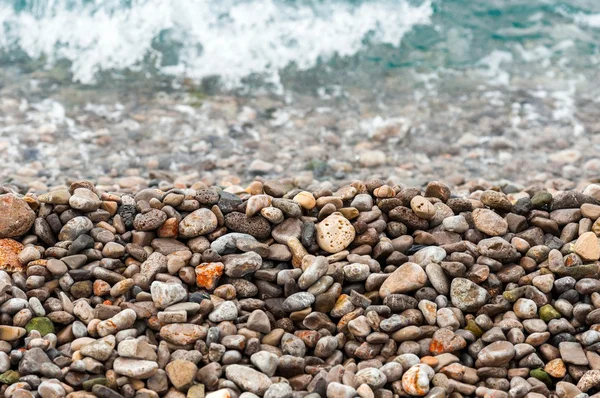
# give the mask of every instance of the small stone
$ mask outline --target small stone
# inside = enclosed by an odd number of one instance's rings
[[[248,391],[261,396],[265,393],[272,383],[269,377],[251,368],[239,365],[229,365],[225,370],[226,377],[235,383],[245,391]]]
[[[210,291],[214,290],[217,286],[218,282],[222,275],[224,270],[224,264],[220,262],[214,262],[210,263],[203,263],[195,267],[196,281],[196,286],[206,289]]]
[[[379,292],[380,297],[384,298],[390,294],[405,293],[417,290],[424,286],[427,281],[427,275],[421,266],[417,264],[408,262],[402,265],[389,276],[380,287]]]
[[[165,367],[165,371],[169,379],[174,387],[180,390],[188,389],[192,384],[198,370],[196,365],[190,361],[177,359],[171,362]]]
[[[597,236],[594,232],[585,232],[578,238],[574,245],[574,249],[575,253],[579,255],[584,261],[596,261],[600,259],[600,243]]]
[[[434,206],[430,201],[423,197],[418,195],[411,199],[410,206],[414,213],[419,217],[423,219],[430,220],[435,216],[436,210]]]
[[[239,278],[249,274],[251,274],[258,270],[262,265],[262,259],[260,255],[254,252],[248,252],[241,254],[234,254],[223,256],[222,259],[224,266],[224,273],[230,277]]]
[[[450,289],[450,297],[453,305],[463,311],[474,312],[486,303],[490,296],[486,290],[469,280],[462,278],[453,278]]]
[[[62,228],[58,236],[59,240],[64,241],[73,241],[82,234],[86,234],[93,229],[93,223],[89,218],[80,216],[81,217],[75,217],[68,221]]]
[[[156,281],[151,284],[151,293],[153,302],[155,303],[157,307],[162,309],[181,301],[187,297],[187,292],[181,284],[177,283],[167,283]]]
[[[161,327],[160,332],[160,336],[164,339],[174,344],[183,345],[192,344],[196,342],[197,340],[206,338],[207,332],[207,327],[204,326],[186,323],[173,323]]]
[[[265,312],[259,309],[252,311],[247,321],[247,328],[258,332],[266,334],[271,331],[271,327],[269,319]]]
[[[19,253],[23,250],[23,246],[21,243],[9,238],[0,239],[0,271],[5,271],[8,273],[18,272],[22,272],[25,270],[25,266],[21,262],[19,259]]]
[[[259,351],[251,356],[250,359],[253,365],[257,367],[261,372],[270,377],[274,375],[276,370],[279,363],[279,358],[274,354],[270,352],[264,351]]]
[[[26,329],[19,327],[4,325],[0,325],[0,341],[2,340],[10,342],[17,340],[24,336],[27,332]]]
[[[406,371],[402,377],[402,387],[405,392],[413,396],[424,396],[429,392],[430,386],[430,382],[433,378],[435,374],[434,370],[428,365],[420,363],[412,366]]]
[[[335,212],[316,225],[316,240],[319,247],[329,253],[336,253],[342,251],[351,244],[356,235],[356,231],[350,222],[338,212]]]
[[[0,196],[0,214],[3,214],[0,218],[0,238],[7,238],[18,237],[26,233],[32,226],[35,220],[36,216],[35,212],[30,208],[26,201],[12,194],[4,194]]]
[[[515,355],[515,348],[509,341],[496,341],[485,347],[477,354],[477,360],[481,367],[494,367],[501,366],[508,363]]]
[[[564,362],[561,358],[557,358],[548,362],[544,368],[545,372],[551,376],[555,378],[561,378],[565,376],[567,371],[566,366]]]
[[[49,318],[45,317],[35,317],[30,320],[25,326],[27,333],[29,333],[33,330],[38,331],[42,337],[48,335],[46,334],[55,333],[54,323]]]
[[[559,349],[561,357],[565,363],[576,365],[587,366],[589,362],[580,344],[576,342],[564,342],[559,343]]]
[[[146,379],[154,375],[158,369],[158,364],[153,361],[142,360],[118,357],[113,361],[113,368],[116,373],[125,376],[137,379]]]
[[[216,215],[208,209],[202,208],[192,212],[183,219],[179,224],[179,235],[185,238],[193,238],[199,236],[208,234],[214,231],[218,225],[218,221]]]
[[[73,195],[69,199],[69,205],[74,209],[80,210],[83,212],[92,212],[99,209],[102,202],[96,194],[90,190],[86,188],[78,188],[74,190]]]
[[[115,347],[116,341],[114,336],[110,335],[83,346],[80,350],[81,354],[95,359],[101,361],[106,361],[111,355]]]
[[[238,315],[238,311],[236,306],[233,302],[229,301],[225,301],[218,306],[210,313],[208,317],[211,322],[216,322],[216,323],[224,321],[232,321],[236,319]]]
[[[500,236],[506,234],[508,231],[508,224],[502,217],[497,214],[492,210],[479,208],[473,211],[473,220],[476,228],[481,231],[490,236]]]
[[[326,394],[327,398],[354,398],[357,396],[357,392],[353,387],[349,386],[336,382],[332,382],[327,384],[327,389]]]
[[[309,293],[305,292],[298,292],[286,298],[282,305],[283,310],[287,312],[291,312],[298,311],[305,308],[309,307],[313,304],[315,300],[315,296]]]

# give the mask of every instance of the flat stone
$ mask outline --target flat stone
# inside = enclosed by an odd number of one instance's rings
[[[146,379],[154,375],[158,369],[158,364],[153,361],[135,359],[118,357],[113,361],[113,369],[118,374],[136,379]]]
[[[390,294],[405,293],[417,290],[424,286],[427,281],[427,274],[420,265],[408,262],[408,263],[403,264],[388,277],[380,287],[379,292],[380,297],[384,298]]]
[[[269,377],[251,368],[239,365],[229,365],[225,370],[226,377],[235,383],[245,391],[248,391],[261,396],[265,393],[272,383]]]
[[[576,365],[587,366],[589,362],[582,348],[580,343],[574,342],[566,342],[562,341],[564,342],[559,343],[559,349],[561,357],[565,363],[570,364]]]
[[[473,211],[473,221],[477,229],[486,234],[490,236],[500,236],[506,234],[508,230],[508,224],[501,216],[497,214],[492,210],[479,208]]]
[[[177,283],[167,283],[156,281],[151,284],[151,293],[153,301],[157,307],[162,309],[181,301],[187,297],[187,291],[181,284]]]

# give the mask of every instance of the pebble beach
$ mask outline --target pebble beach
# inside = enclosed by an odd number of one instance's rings
[[[417,188],[373,178],[332,189],[326,185],[312,189],[299,188],[292,180],[257,180],[247,185],[211,186],[200,180],[189,185],[147,181],[148,187],[137,191],[110,190],[82,179],[44,193],[5,193],[0,196],[0,389],[5,397],[107,397],[239,398],[468,397],[580,398],[597,396],[600,386],[600,279],[600,186],[592,183],[581,190],[560,190],[531,186],[521,190],[475,187],[464,194],[437,180]]]

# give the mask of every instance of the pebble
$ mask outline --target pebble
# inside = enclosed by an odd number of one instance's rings
[[[475,209],[472,214],[474,223],[476,228],[480,231],[490,236],[500,236],[506,234],[508,231],[508,223],[499,215],[493,211],[488,209],[483,209]]]
[[[30,207],[25,200],[22,199],[13,194],[4,194],[0,196],[0,214],[3,214],[0,218],[0,238],[9,238],[21,236],[27,232],[32,226],[36,218],[36,214]]]
[[[350,222],[339,212],[335,212],[316,225],[316,239],[317,243],[321,249],[329,253],[336,253],[342,251],[351,244],[356,235],[356,231]]]
[[[271,380],[265,375],[253,369],[238,365],[231,365],[226,368],[225,373],[227,378],[235,383],[245,391],[248,391],[256,394],[262,396],[272,384]]]
[[[374,179],[340,187],[300,178],[295,181],[254,180],[247,188],[225,177],[221,188],[207,187],[211,181],[166,183],[135,178],[123,181],[122,191],[81,181],[44,195],[31,194],[21,200],[34,215],[33,223],[19,235],[0,239],[0,393],[47,396],[150,397],[342,397],[442,396],[449,391],[464,396],[576,396],[583,391],[591,395],[598,392],[600,300],[598,227],[598,200],[575,191],[540,191],[538,186],[521,191],[519,186],[464,185],[453,197],[447,184],[433,181],[422,189]]]
[[[402,293],[406,293],[417,290],[424,286],[427,281],[427,274],[420,265],[408,262],[402,265],[391,274],[380,287],[379,292],[380,297],[384,298],[391,294]]]
[[[214,231],[218,225],[218,221],[216,216],[212,211],[203,208],[194,211],[185,217],[179,224],[178,228],[180,236],[187,238],[193,238],[199,236],[208,234]]]

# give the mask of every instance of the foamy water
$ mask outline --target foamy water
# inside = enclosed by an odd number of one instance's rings
[[[49,67],[61,58],[70,61],[74,81],[93,84],[99,71],[127,68],[137,70],[149,64],[166,74],[197,79],[217,75],[230,85],[238,84],[242,78],[256,73],[270,81],[279,82],[279,70],[291,64],[304,71],[335,55],[352,56],[369,44],[380,43],[398,46],[405,34],[415,26],[429,24],[433,12],[431,2],[426,1],[419,5],[411,5],[407,2],[373,1],[357,5],[335,1],[306,5],[270,0],[233,1],[181,0],[132,0],[130,7],[123,7],[119,1],[76,2],[64,0],[33,1],[28,9],[18,10],[10,5],[0,5],[0,49],[7,51],[20,50],[33,59],[44,57]]]

